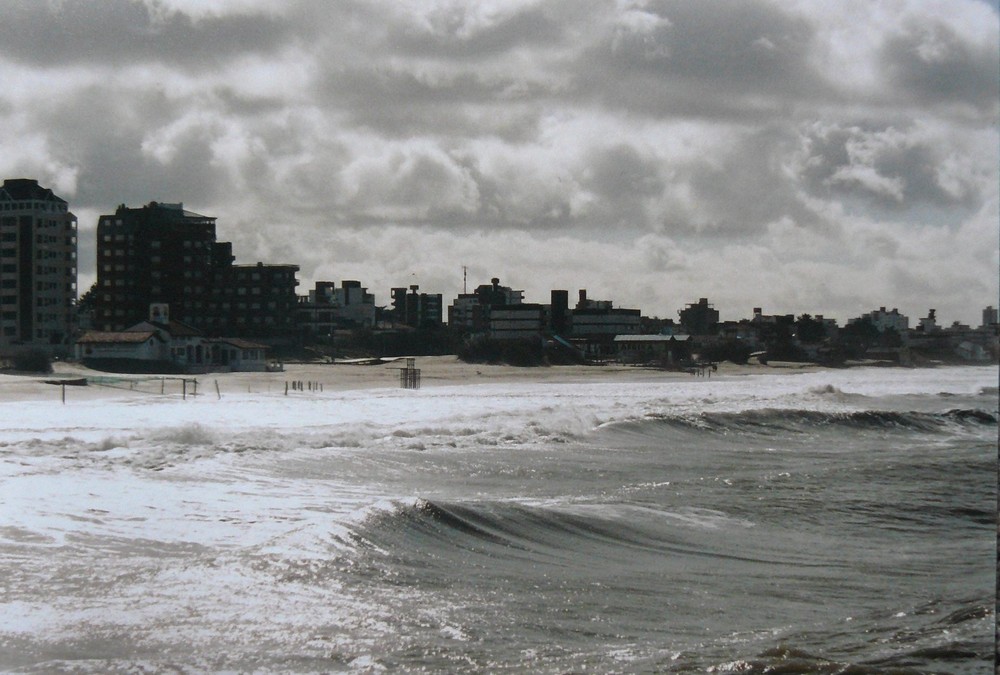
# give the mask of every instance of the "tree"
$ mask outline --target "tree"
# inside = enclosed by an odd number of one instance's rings
[[[798,319],[796,323],[796,334],[800,342],[810,344],[821,342],[826,336],[826,329],[822,322],[815,319],[808,314],[803,314]]]

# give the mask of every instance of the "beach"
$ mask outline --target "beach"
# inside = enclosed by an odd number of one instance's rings
[[[98,371],[73,362],[54,362],[52,374],[0,373],[0,396],[7,400],[61,400],[61,387],[51,383],[88,378],[88,386],[66,386],[66,402],[105,397],[141,396],[147,394],[217,396],[236,393],[284,394],[286,382],[291,396],[303,396],[315,393],[400,387],[399,370],[407,365],[404,357],[390,362],[367,365],[352,363],[283,363],[283,370],[274,372],[214,372],[184,375],[172,374],[133,374]],[[617,364],[526,367],[466,363],[451,355],[445,356],[415,357],[415,367],[421,371],[420,387],[453,386],[502,382],[568,384],[611,382],[651,383],[700,377],[711,378],[771,373],[814,372],[822,368],[808,363],[781,363],[769,365],[740,365],[724,362],[700,376],[690,372]],[[302,392],[292,387],[292,383],[304,383]],[[189,380],[186,390],[181,383],[183,379]]]
[[[399,362],[375,365],[286,364],[284,372],[175,376],[111,375],[60,363],[51,376],[4,375],[0,380],[0,668],[4,672],[565,673],[922,672],[983,673],[991,671],[995,600],[997,377],[996,367],[912,369],[721,366],[710,377],[623,366],[517,368],[458,363],[453,357],[416,358],[423,385],[416,391],[399,388]],[[90,380],[84,387],[50,385],[61,378]]]

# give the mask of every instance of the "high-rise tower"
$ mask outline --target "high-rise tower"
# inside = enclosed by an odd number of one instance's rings
[[[77,219],[68,209],[68,203],[33,179],[6,179],[0,187],[0,348],[37,347],[55,353],[67,347],[73,338],[77,292]]]

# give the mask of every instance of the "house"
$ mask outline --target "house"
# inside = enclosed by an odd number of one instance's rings
[[[245,371],[257,372],[267,370],[266,346],[239,338],[210,338],[203,335],[198,329],[179,321],[169,319],[169,308],[165,305],[152,305],[150,309],[150,319],[139,323],[123,331],[88,331],[76,341],[76,357],[85,364],[98,369],[122,372],[180,372]]]
[[[691,340],[689,335],[618,335],[614,337],[615,352],[623,363],[658,363],[666,365],[672,365],[690,359],[690,352]]]
[[[103,331],[88,331],[78,338],[75,347],[76,358],[84,364],[102,369],[122,370],[128,372],[157,372],[169,364],[169,348],[163,337],[156,330],[115,332]]]
[[[213,365],[213,370],[227,370],[233,372],[263,372],[268,370],[267,346],[238,338],[219,338],[211,340],[211,361]]]

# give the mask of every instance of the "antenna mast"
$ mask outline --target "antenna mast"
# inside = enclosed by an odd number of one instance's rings
[[[462,265],[463,273],[463,294],[467,294],[467,266]]]

